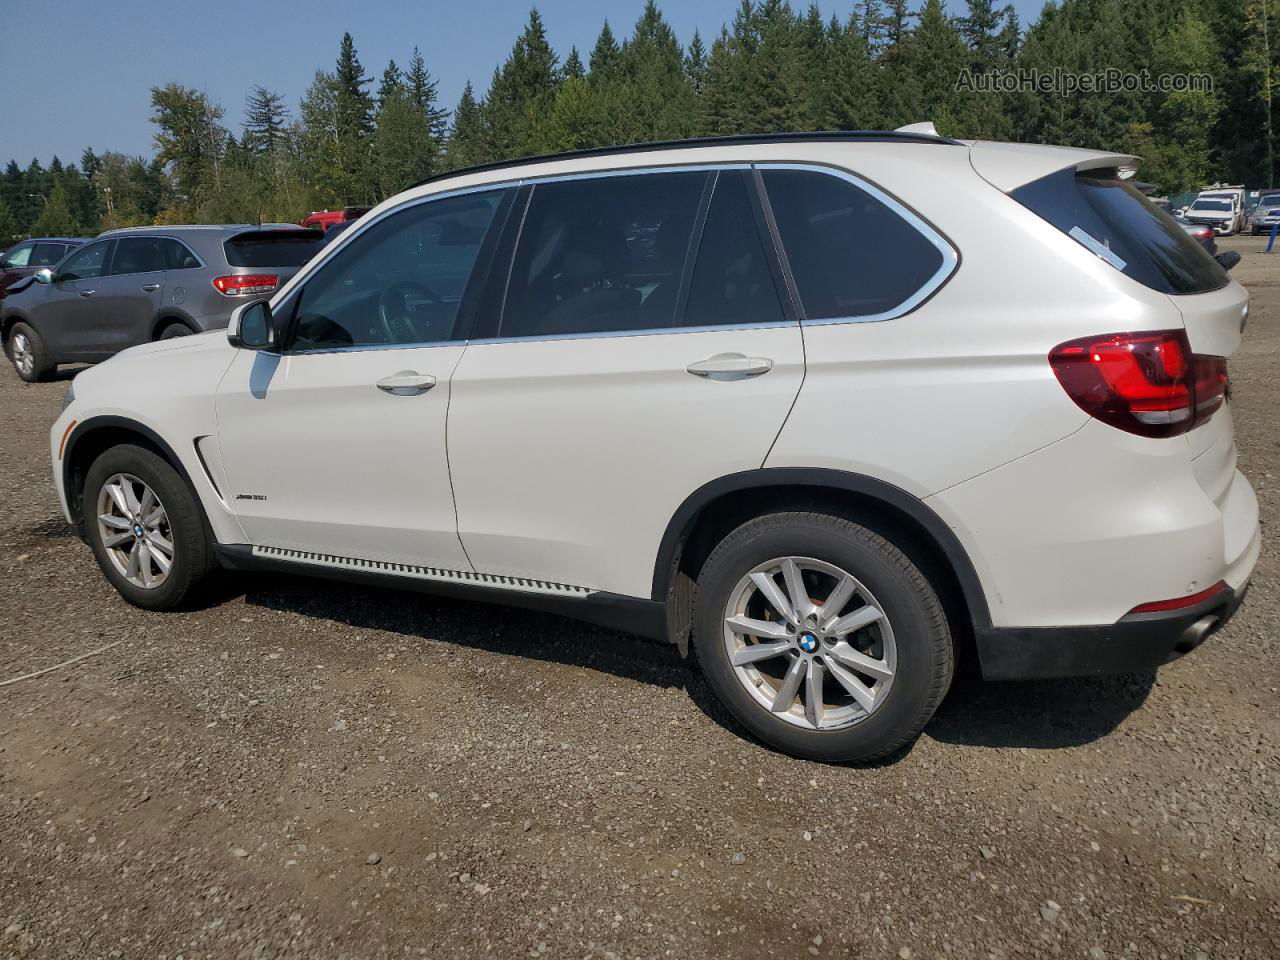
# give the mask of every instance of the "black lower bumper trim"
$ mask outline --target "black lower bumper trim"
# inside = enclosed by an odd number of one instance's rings
[[[1228,622],[1243,600],[1247,586],[1238,593],[1230,588],[1193,607],[1168,612],[1128,615],[1111,625],[1058,627],[978,627],[974,633],[983,677],[989,680],[1038,679],[1113,674],[1150,669],[1187,654]]]

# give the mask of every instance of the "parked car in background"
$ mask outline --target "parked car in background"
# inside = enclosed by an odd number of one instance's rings
[[[1220,235],[1229,235],[1237,232],[1241,216],[1238,200],[1230,196],[1203,192],[1186,210],[1183,218],[1190,222],[1211,227]]]
[[[260,225],[140,227],[109,231],[75,250],[52,269],[40,268],[29,285],[6,298],[0,310],[0,330],[6,351],[19,375],[30,382],[44,378],[61,363],[100,361],[129,346],[225,327],[232,309],[247,298],[270,295],[321,248],[322,232],[287,224]]]
[[[1280,193],[1274,192],[1264,192],[1253,209],[1250,217],[1251,231],[1253,235],[1270,232],[1275,225],[1280,222]]]
[[[947,693],[959,657],[993,680],[1148,670],[1193,650],[1236,612],[1260,553],[1258,500],[1237,467],[1226,378],[1249,296],[1198,244],[1122,178],[1137,158],[1108,152],[879,132],[715,138],[503,163],[437,178],[385,201],[275,294],[238,307],[226,334],[138,347],[78,376],[48,439],[62,508],[119,594],[147,610],[173,609],[212,568],[303,573],[540,607],[693,648],[711,688],[744,728],[781,750],[830,762],[889,756],[918,735]]]
[[[368,206],[349,206],[340,210],[332,211],[327,210],[314,212],[303,219],[299,224],[304,227],[315,228],[327,231],[337,224],[354,221],[370,210]]]
[[[1187,234],[1195,238],[1206,251],[1212,255],[1217,253],[1216,234],[1214,227],[1206,224],[1192,223],[1184,218],[1173,217]]]
[[[87,242],[88,238],[41,237],[28,239],[10,246],[0,257],[0,299],[4,298],[9,288],[20,279],[34,274],[38,269],[55,265],[71,250]]]

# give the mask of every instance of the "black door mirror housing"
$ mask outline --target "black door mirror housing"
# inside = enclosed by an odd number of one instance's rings
[[[1225,270],[1229,271],[1241,261],[1241,254],[1236,251],[1225,251],[1220,253],[1216,254],[1215,259]]]
[[[248,303],[236,308],[232,313],[228,327],[228,340],[234,347],[252,350],[275,350],[278,345],[278,335],[268,299],[263,299]]]

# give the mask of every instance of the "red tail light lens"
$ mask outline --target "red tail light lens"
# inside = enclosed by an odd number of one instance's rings
[[[274,291],[278,281],[278,277],[274,275],[231,275],[215,277],[211,282],[219,292],[227,296],[235,296],[270,293]]]
[[[1166,331],[1098,335],[1065,342],[1052,350],[1048,358],[1060,383],[1074,402],[1093,417],[1122,430],[1147,437],[1168,437],[1181,434],[1208,420],[1223,403],[1227,382],[1226,359],[1192,354],[1184,330]]]

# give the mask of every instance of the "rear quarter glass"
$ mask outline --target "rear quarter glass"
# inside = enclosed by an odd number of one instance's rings
[[[1091,171],[1086,176],[1068,168],[1012,190],[1012,198],[1128,276],[1153,290],[1170,295],[1198,294],[1220,289],[1230,282],[1226,271],[1171,217],[1158,209],[1128,182],[1101,171]]]

